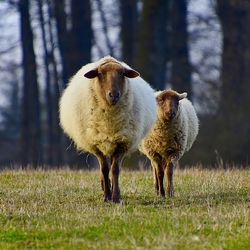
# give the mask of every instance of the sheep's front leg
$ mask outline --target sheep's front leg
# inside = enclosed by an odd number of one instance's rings
[[[162,168],[163,167],[159,167],[157,170],[158,179],[159,185],[159,192],[162,197],[165,197],[165,192],[163,182],[164,176],[164,172]]]
[[[155,169],[155,174],[157,177],[157,184],[155,185],[156,189],[158,185],[157,194],[159,194],[163,197],[165,197],[165,192],[163,183],[164,175],[164,171],[161,165],[158,161],[154,161],[150,163],[152,164],[154,169]]]
[[[168,182],[167,187],[167,193],[169,197],[173,197],[174,195],[173,179],[173,170],[174,166],[172,162],[171,163],[171,159],[169,159],[167,163],[167,165],[165,169],[167,177]]]
[[[156,168],[153,167],[154,175],[154,179],[155,191],[158,196],[159,194],[159,185],[158,181],[157,172]]]
[[[104,192],[104,202],[111,200],[110,182],[109,179],[109,168],[107,160],[105,156],[100,152],[99,151],[97,155],[96,153],[96,156],[99,162],[101,173],[101,182],[102,188]]]
[[[118,146],[115,152],[111,158],[111,164],[112,182],[112,201],[116,203],[119,203],[120,201],[120,197],[119,180],[119,168],[121,164],[125,153],[123,147],[119,146]]]

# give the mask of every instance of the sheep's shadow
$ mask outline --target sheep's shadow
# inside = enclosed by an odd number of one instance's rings
[[[175,208],[189,206],[204,206],[215,207],[219,205],[228,203],[232,205],[233,204],[237,204],[240,202],[244,202],[248,203],[249,201],[246,190],[244,188],[237,191],[230,189],[226,191],[197,194],[192,194],[185,196],[179,193],[174,197],[168,198],[170,197],[160,197],[155,195],[155,197],[151,196],[147,196],[139,197],[141,196],[136,197],[135,195],[132,196],[128,194],[128,195],[124,197],[123,202],[124,205],[139,205],[147,207],[148,206],[160,208]]]

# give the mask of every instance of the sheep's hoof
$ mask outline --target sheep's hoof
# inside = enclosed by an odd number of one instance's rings
[[[108,202],[112,200],[111,199],[106,197],[104,198],[104,202]]]
[[[111,200],[111,195],[110,194],[108,195],[104,195],[104,202],[112,201]]]
[[[120,192],[116,193],[115,192],[112,196],[112,201],[115,203],[120,203],[121,197],[120,196]]]
[[[120,203],[120,197],[113,197],[112,200],[114,203]]]
[[[173,187],[168,187],[167,191],[168,197],[174,197],[174,191]]]
[[[160,190],[160,195],[161,197],[165,197],[165,191],[164,190]]]

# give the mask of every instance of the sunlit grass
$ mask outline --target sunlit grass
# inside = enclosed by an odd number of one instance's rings
[[[0,176],[0,249],[46,248],[57,249],[250,249],[249,234],[249,204],[250,170],[219,170],[215,171],[190,169],[188,170],[177,170],[174,175],[175,197],[164,199],[155,195],[154,191],[152,171],[132,172],[122,171],[120,175],[120,184],[122,199],[121,204],[103,203],[99,172],[62,170],[56,171],[1,171]]]

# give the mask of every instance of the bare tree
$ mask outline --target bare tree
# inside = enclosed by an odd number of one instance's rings
[[[250,72],[249,68],[250,62],[250,31],[249,27],[250,19],[250,2],[242,0],[217,0],[217,9],[222,28],[223,36],[222,70],[221,75],[222,86],[221,91],[220,105],[218,113],[219,127],[216,145],[220,154],[229,161],[241,162],[246,164],[249,160],[250,144],[250,121],[249,117],[250,103],[250,86],[249,82],[250,76]]]
[[[52,110],[51,89],[51,76],[49,68],[49,54],[52,53],[48,51],[48,49],[46,37],[45,26],[43,8],[43,1],[41,0],[37,0],[39,16],[39,22],[42,33],[42,39],[44,52],[43,56],[45,69],[45,85],[46,83],[45,91],[46,105],[47,123],[46,132],[48,135],[47,147],[45,148],[45,152],[47,156],[47,160],[46,164],[53,165],[53,140],[54,142],[53,133],[53,117]]]
[[[91,50],[93,34],[92,35],[91,20],[91,8],[89,0],[71,0],[71,20],[72,26],[71,35],[73,41],[73,45],[71,50],[71,54],[74,71],[76,71],[86,64],[90,62],[91,58]]]
[[[103,7],[102,1],[100,0],[96,0],[97,4],[98,11],[99,11],[102,23],[104,36],[106,44],[108,48],[109,54],[112,56],[114,56],[113,46],[112,46],[110,38],[108,35],[108,25],[107,21]]]
[[[65,1],[63,0],[52,0],[53,6],[53,11],[55,18],[56,22],[56,26],[58,41],[59,48],[61,56],[62,66],[63,81],[64,87],[65,87],[69,79],[72,75],[71,69],[70,52],[70,47],[71,45],[69,33],[67,27],[67,16],[65,10]]]
[[[187,20],[187,0],[171,0],[170,16],[171,29],[170,36],[170,45],[171,49],[169,51],[172,65],[171,70],[171,79],[170,81],[174,89],[180,92],[184,92],[184,91],[188,92],[189,98],[193,97],[192,96],[191,85],[191,69],[189,61],[188,50],[188,43]]]
[[[36,168],[42,161],[41,133],[40,124],[40,111],[39,94],[37,78],[37,73],[35,56],[33,44],[33,34],[30,21],[29,6],[29,0],[19,0],[19,6],[21,31],[22,53],[23,77],[23,83],[21,115],[21,129],[20,148],[20,152],[21,162],[24,167],[28,164],[32,164]]]
[[[138,27],[138,15],[137,0],[125,0],[127,1],[120,0],[121,26],[121,31],[122,53],[122,60],[126,62],[129,65],[133,67],[134,65],[135,55],[136,35]]]
[[[18,161],[18,148],[15,146],[17,145],[20,131],[20,99],[18,95],[19,93],[19,88],[18,84],[19,80],[18,71],[18,65],[10,63],[10,64],[6,65],[8,69],[10,75],[10,79],[8,79],[8,72],[6,72],[5,77],[4,81],[9,87],[5,90],[1,90],[2,94],[7,98],[8,104],[5,103],[0,106],[1,113],[0,130],[0,165],[5,167],[11,164],[16,164]]]
[[[157,89],[163,89],[165,86],[166,71],[167,51],[167,29],[168,7],[168,0],[145,0],[143,3],[143,7],[139,23],[136,54],[135,67],[148,82]]]
[[[52,86],[53,84],[52,93],[52,103],[53,125],[53,143],[54,161],[53,161],[55,166],[59,166],[63,163],[62,150],[62,133],[61,129],[59,125],[59,112],[58,112],[60,93],[60,79],[58,74],[57,65],[56,59],[54,53],[56,46],[55,44],[52,26],[52,18],[53,20],[51,1],[47,0],[48,14],[49,18],[48,19],[48,28],[49,34],[48,38],[51,49],[49,57],[49,62],[51,63],[52,67]]]

